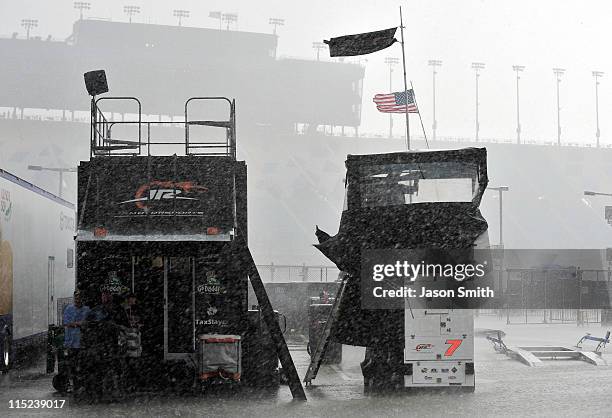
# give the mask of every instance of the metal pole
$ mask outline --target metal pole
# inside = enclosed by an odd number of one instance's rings
[[[437,72],[435,68],[442,65],[442,61],[438,60],[429,60],[428,63],[432,68],[432,75],[433,97],[433,110],[432,137],[434,141],[437,136],[437,130],[436,107],[436,78]]]
[[[557,102],[558,130],[558,144],[560,147],[561,141],[561,135],[560,116],[560,105],[559,92],[559,88],[560,80],[558,75],[557,78]]]
[[[433,138],[432,138],[435,142],[436,138],[437,121],[436,119],[436,69],[434,65],[433,68],[432,74],[433,88],[433,125],[432,123]]]
[[[410,137],[409,120],[409,116],[407,98],[407,86],[406,67],[405,58],[404,35],[404,30],[402,12],[401,6],[399,7],[400,15],[401,42],[402,56],[403,69],[404,87],[404,91],[406,98],[406,110],[405,114],[406,124],[406,145],[408,152],[410,149]]]
[[[423,135],[426,143],[427,148],[429,149],[429,146],[427,137],[426,133],[420,112],[416,97],[416,94],[413,85],[412,80],[410,84],[413,92],[413,96],[415,107],[417,108],[417,112],[419,116],[420,123],[422,128]]]
[[[595,80],[595,100],[596,122],[596,146],[600,148],[600,136],[599,115],[599,106],[598,93],[599,79],[603,74],[603,72],[597,71],[593,71],[592,74]]]
[[[595,88],[596,98],[596,145],[599,149],[600,145],[600,136],[599,119],[598,98],[598,87],[599,83],[596,76]]]
[[[63,180],[63,171],[61,168],[59,171],[59,197],[62,198]]]
[[[392,81],[393,66],[399,63],[399,59],[394,57],[386,57],[385,59],[385,63],[389,65],[389,92],[391,93],[393,92]],[[389,138],[393,138],[393,117],[392,113],[389,113]]]
[[[563,75],[565,70],[560,68],[553,68],[553,71],[556,76],[556,82],[557,104],[557,122],[558,120],[557,128],[558,146],[562,145],[561,144],[561,135],[560,112],[560,87],[559,89],[561,79],[561,75]]]
[[[393,71],[392,67],[393,63],[389,62],[389,92],[391,93],[393,92],[392,85],[392,71]],[[389,138],[392,138],[393,134],[392,132],[393,130],[393,122],[392,113],[389,113]]]
[[[520,102],[519,97],[520,99],[519,86],[519,81],[520,79],[518,69],[516,72],[516,82],[517,102],[517,144],[520,144]]]
[[[517,144],[520,144],[520,135],[521,131],[520,118],[520,106],[519,83],[520,77],[519,73],[524,70],[524,66],[514,65],[513,69],[516,73],[516,92],[517,126],[516,130],[517,136]]]
[[[502,202],[503,194],[503,189],[499,187],[499,215],[500,219],[499,223],[500,233],[500,238],[499,243],[500,247],[503,246],[503,206]]]
[[[475,112],[476,112],[475,119],[475,131],[476,129],[475,138],[476,142],[480,141],[479,140],[479,74],[480,73],[476,72],[475,79],[476,83],[475,84],[476,97]]]
[[[479,71],[485,68],[485,64],[478,62],[473,62],[472,67],[475,71],[475,92],[476,96],[475,107],[475,141],[478,142],[479,140]]]

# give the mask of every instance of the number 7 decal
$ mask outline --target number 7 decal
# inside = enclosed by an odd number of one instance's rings
[[[445,343],[450,345],[448,349],[446,351],[444,355],[445,356],[452,356],[454,353],[459,347],[462,344],[463,340],[459,339],[447,339]]]

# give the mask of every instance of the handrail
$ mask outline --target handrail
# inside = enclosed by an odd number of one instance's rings
[[[235,101],[225,97],[216,96],[212,97],[192,97],[186,100],[184,107],[185,120],[180,122],[171,121],[142,121],[142,106],[139,98],[128,96],[93,98],[91,104],[90,151],[90,156],[133,155],[151,155],[151,147],[159,145],[169,146],[184,144],[185,155],[231,156],[236,159],[235,105]],[[229,107],[229,116],[227,120],[190,120],[189,108],[192,102],[206,100],[221,100],[227,102]],[[99,105],[102,100],[109,101],[135,101],[137,105],[137,120],[127,120],[116,121],[107,119]],[[184,126],[185,136],[179,141],[153,141],[151,135],[151,125],[161,126],[166,124]],[[189,130],[191,125],[198,125],[226,129],[225,141],[195,141],[191,140]],[[138,138],[113,138],[112,133],[114,125],[122,126],[137,125],[138,129]],[[143,134],[143,124],[146,125],[146,132]],[[146,143],[146,150],[141,149]],[[142,135],[146,135],[146,140]]]
[[[196,96],[188,99],[185,103],[184,108],[185,118],[184,122],[185,128],[185,154],[189,156],[191,147],[190,144],[190,125],[196,121],[189,120],[189,104],[194,101],[217,100],[226,101],[229,106],[229,120],[221,122],[229,122],[229,128],[227,128],[226,137],[226,142],[225,146],[226,150],[226,154],[236,158],[235,129],[235,101],[231,100],[226,97],[220,96]],[[197,148],[204,148],[203,146],[197,146]],[[214,121],[207,121],[211,123],[210,127]]]

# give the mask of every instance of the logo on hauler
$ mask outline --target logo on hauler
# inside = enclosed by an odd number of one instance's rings
[[[141,186],[136,191],[134,199],[127,200],[117,203],[120,204],[134,203],[139,209],[147,209],[146,202],[169,200],[199,200],[198,198],[187,195],[200,192],[208,192],[207,188],[188,181],[184,182],[162,181],[153,181],[149,183]]]

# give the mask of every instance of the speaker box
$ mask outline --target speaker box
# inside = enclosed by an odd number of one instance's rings
[[[108,92],[108,87],[107,82],[106,75],[104,70],[97,70],[93,71],[87,72],[84,75],[85,84],[89,95],[94,96],[104,93]]]

